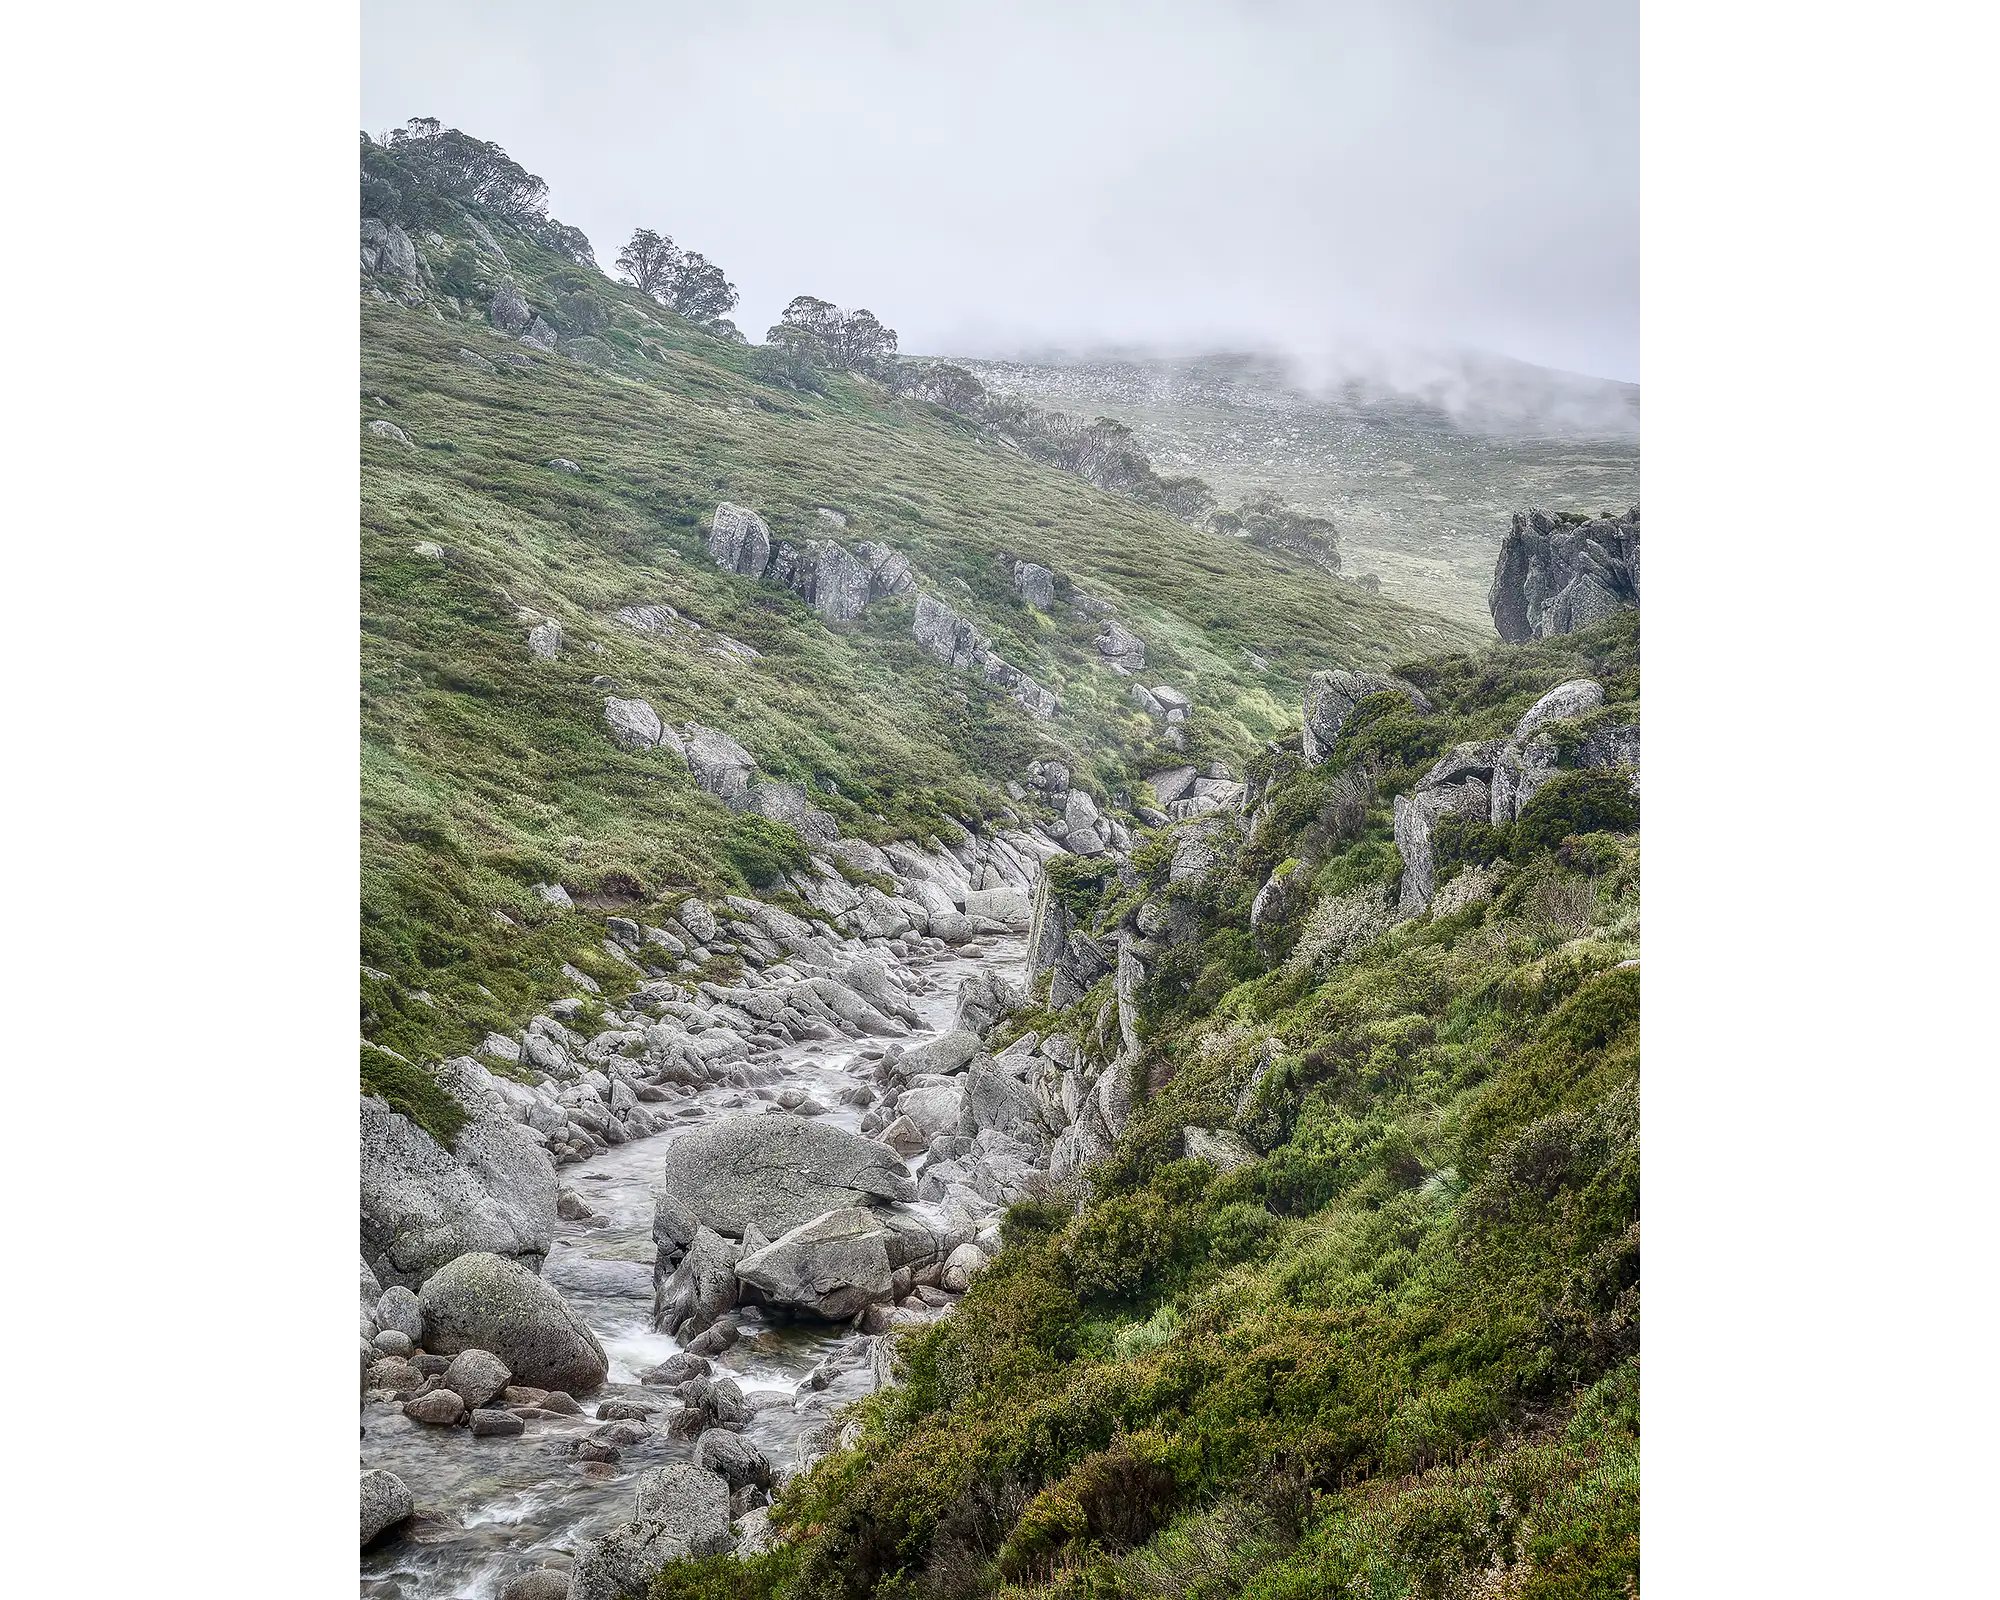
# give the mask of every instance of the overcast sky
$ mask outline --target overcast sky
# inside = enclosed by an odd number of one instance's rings
[[[587,232],[607,270],[633,227],[651,226],[717,261],[743,293],[736,320],[755,340],[798,292],[870,308],[900,332],[905,352],[983,354],[1132,342],[1178,351],[1252,345],[1320,354],[1351,343],[1480,348],[1595,376],[1638,380],[1638,9],[1633,0],[1072,0],[1016,3],[616,0],[363,0],[362,125],[373,131],[424,114],[496,142],[550,184],[552,213]]]

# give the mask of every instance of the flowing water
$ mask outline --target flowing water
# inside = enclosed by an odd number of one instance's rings
[[[391,1402],[363,1406],[360,1466],[394,1471],[410,1489],[419,1514],[408,1531],[362,1557],[361,1594],[369,1600],[490,1600],[511,1576],[586,1544],[629,1518],[635,1482],[647,1468],[692,1455],[693,1441],[669,1438],[663,1425],[672,1407],[663,1390],[640,1387],[638,1375],[683,1347],[651,1327],[653,1191],[665,1146],[683,1130],[762,1110],[765,1102],[739,1089],[719,1086],[677,1103],[678,1125],[561,1169],[561,1179],[610,1225],[560,1222],[543,1274],[596,1333],[610,1361],[609,1382],[583,1403],[589,1417],[532,1422],[515,1438],[472,1438],[464,1428],[434,1428],[412,1422]],[[754,1310],[744,1313],[742,1339],[713,1360],[717,1377],[733,1377],[756,1410],[745,1430],[780,1471],[790,1471],[799,1436],[836,1406],[865,1394],[870,1381],[866,1363],[836,1379],[809,1411],[791,1404],[799,1381],[852,1336],[846,1326],[768,1320]],[[908,1048],[950,1028],[961,981],[988,968],[1018,983],[1025,957],[1025,940],[1005,937],[978,940],[956,952],[909,959],[902,964],[906,992],[923,1025],[901,1041]],[[801,1088],[826,1107],[825,1120],[857,1132],[863,1108],[838,1104],[839,1090],[872,1080],[867,1044],[836,1040],[803,1043],[755,1058],[783,1075],[766,1089]],[[569,1456],[570,1442],[594,1428],[597,1403],[624,1394],[661,1408],[653,1437],[625,1449],[616,1464],[580,1463]]]

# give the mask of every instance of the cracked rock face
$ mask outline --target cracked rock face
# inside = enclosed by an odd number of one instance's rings
[[[1539,509],[1514,513],[1511,529],[1501,549],[1489,595],[1489,606],[1496,629],[1507,642],[1517,644],[1573,632],[1621,610],[1640,607],[1639,510],[1635,505],[1621,517],[1575,524]]]
[[[715,510],[708,539],[709,553],[722,570],[761,580],[770,564],[772,543],[768,527],[756,512],[724,501]]]

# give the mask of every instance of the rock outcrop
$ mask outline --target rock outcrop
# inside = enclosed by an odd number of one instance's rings
[[[723,571],[789,588],[830,622],[854,621],[870,602],[915,588],[915,578],[906,557],[877,543],[861,543],[854,552],[830,539],[774,541],[763,518],[753,510],[725,502],[715,508],[707,541],[710,556]]]
[[[1046,720],[1058,707],[1057,696],[991,650],[988,637],[947,603],[929,594],[918,594],[912,632],[921,646],[947,665],[980,671],[987,680],[1001,687],[1032,713]]]
[[[710,555],[722,570],[755,579],[763,577],[770,564],[772,542],[768,527],[756,512],[724,501],[715,508],[707,543]]]
[[[555,1227],[556,1180],[552,1162],[527,1128],[503,1115],[480,1115],[460,1129],[449,1149],[379,1098],[360,1097],[360,1223],[362,1256],[382,1283],[414,1287],[454,1258],[473,1251],[493,1252],[538,1270],[550,1247]]]
[[[1637,609],[1640,603],[1639,510],[1635,505],[1618,519],[1579,521],[1537,509],[1515,514],[1498,558],[1488,603],[1498,633],[1508,642],[1517,644],[1573,632],[1623,609]]]

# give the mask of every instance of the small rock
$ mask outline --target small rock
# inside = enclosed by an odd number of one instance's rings
[[[373,1342],[376,1349],[386,1356],[407,1357],[414,1352],[414,1344],[406,1333],[393,1329],[384,1329],[377,1333]]]
[[[583,1416],[583,1410],[575,1399],[565,1391],[553,1390],[546,1393],[540,1404],[540,1408],[560,1415]]]
[[[525,1424],[522,1418],[507,1410],[491,1408],[476,1408],[470,1413],[469,1428],[474,1437],[508,1437],[520,1435],[524,1430]]]
[[[481,1407],[501,1393],[510,1381],[511,1373],[501,1359],[484,1350],[472,1348],[461,1351],[452,1358],[443,1377],[444,1386],[457,1393],[469,1408]]]
[[[549,469],[564,474],[580,474],[580,467],[574,462],[566,458],[557,457],[549,460],[546,464]]]
[[[364,1377],[364,1386],[370,1389],[396,1393],[416,1390],[421,1384],[425,1376],[413,1362],[399,1357],[383,1356],[370,1362]]]
[[[674,1355],[642,1374],[641,1383],[652,1386],[676,1386],[696,1377],[708,1377],[712,1372],[712,1363],[700,1356],[682,1352]]]
[[[617,1463],[621,1458],[621,1451],[611,1444],[590,1438],[583,1438],[573,1442],[571,1449],[572,1455],[579,1461],[609,1463]]]
[[[612,1399],[599,1404],[596,1415],[599,1419],[605,1421],[631,1421],[646,1422],[658,1412],[659,1408],[644,1405],[636,1401]]]
[[[404,431],[394,423],[383,420],[374,420],[367,424],[367,432],[376,437],[410,447],[412,442]]]
[[[404,1413],[416,1421],[433,1425],[454,1425],[463,1417],[466,1408],[461,1397],[449,1388],[440,1387],[404,1403]]]

